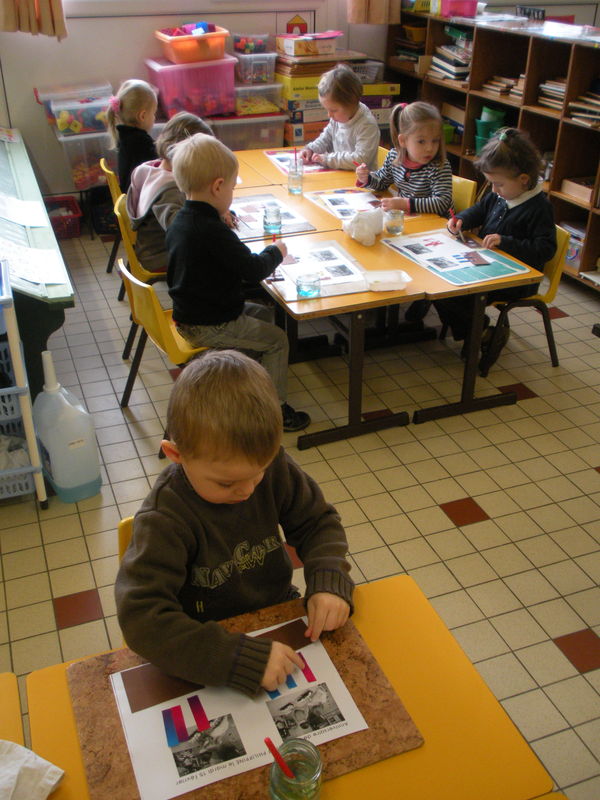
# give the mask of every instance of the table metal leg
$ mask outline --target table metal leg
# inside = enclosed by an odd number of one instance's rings
[[[348,410],[348,424],[346,425],[299,436],[297,442],[297,446],[300,450],[319,445],[389,428],[408,424],[409,418],[407,412],[391,413],[372,419],[362,420],[362,393],[365,335],[365,316],[363,311],[358,311],[350,314],[349,349],[349,387]]]
[[[499,393],[475,399],[474,393],[478,367],[479,354],[487,296],[486,294],[473,294],[472,322],[469,343],[463,376],[463,381],[460,401],[414,411],[413,422],[417,424],[428,421],[494,407],[517,403],[517,397],[515,392]]]

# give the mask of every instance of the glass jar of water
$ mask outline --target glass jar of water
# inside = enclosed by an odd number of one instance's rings
[[[385,211],[384,216],[384,222],[387,233],[393,236],[401,234],[404,229],[404,211],[400,209],[392,208]]]
[[[263,227],[265,232],[271,234],[277,234],[281,233],[282,224],[281,219],[281,210],[279,204],[271,202],[273,203],[268,203],[264,206],[263,219]]]
[[[303,177],[304,165],[301,158],[294,159],[291,159],[288,164],[288,193],[295,195],[301,195],[303,192]]]
[[[322,763],[319,751],[312,743],[307,740],[299,738],[289,738],[278,748],[282,756],[294,774],[294,778],[288,778],[282,771],[277,763],[273,763],[270,773],[270,800],[318,800],[320,795]]]

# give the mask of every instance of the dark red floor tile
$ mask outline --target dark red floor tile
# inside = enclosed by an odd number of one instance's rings
[[[100,619],[104,616],[97,588],[64,596],[58,597],[53,599],[54,610],[58,630]]]
[[[551,320],[555,319],[564,318],[570,315],[556,307],[549,307],[548,312],[549,310],[549,316]],[[541,313],[538,309],[538,312],[541,316]]]
[[[594,468],[596,471],[600,472],[600,466],[598,466]]]
[[[460,527],[490,519],[487,514],[471,497],[467,497],[461,499],[441,504],[440,507],[457,527]]]
[[[373,411],[365,412],[362,415],[364,421],[371,420],[392,416],[392,411],[388,409],[381,409]]]
[[[286,543],[285,547],[291,560],[293,568],[295,569],[303,566],[303,562],[299,558],[294,547]]]
[[[509,393],[514,392],[517,396],[517,401],[533,398],[539,396],[522,383],[517,383],[515,384],[502,386],[498,387],[501,393]]]
[[[181,368],[177,367],[168,370],[173,380],[174,382],[178,376],[181,372]]]
[[[590,628],[555,638],[554,642],[580,673],[585,673],[600,668],[600,637]]]

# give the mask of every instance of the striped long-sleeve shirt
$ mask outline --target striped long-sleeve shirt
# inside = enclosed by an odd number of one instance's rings
[[[396,149],[391,149],[380,169],[370,174],[369,180],[366,187],[377,191],[386,190],[392,183],[396,186],[399,196],[410,199],[410,212],[415,213],[436,213],[444,216],[452,204],[452,174],[450,165],[447,159],[443,162],[433,161],[416,169],[410,168],[402,164],[396,164],[397,153]]]

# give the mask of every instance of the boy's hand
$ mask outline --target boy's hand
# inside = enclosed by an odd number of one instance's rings
[[[321,592],[311,595],[307,602],[308,624],[305,636],[313,642],[318,640],[323,631],[335,630],[345,624],[349,616],[350,608],[347,602],[340,597],[330,593]]]
[[[273,243],[280,251],[284,260],[287,255],[288,251],[286,244],[281,240],[277,240],[277,241]]]
[[[447,228],[449,232],[453,235],[458,236],[461,230],[462,226],[462,219],[455,217],[450,217],[447,224]]]
[[[313,163],[317,163],[323,165],[327,164],[326,163],[326,154],[312,153],[312,157],[311,160]]]
[[[359,183],[363,186],[367,184],[370,176],[370,171],[366,164],[362,163],[356,168],[357,183]]]
[[[222,218],[226,225],[231,229],[237,229],[239,226],[239,221],[236,215],[229,210],[223,214]]]
[[[277,641],[273,641],[270,656],[262,679],[261,686],[268,691],[273,691],[286,680],[287,675],[291,674],[297,666],[300,670],[304,667],[304,663],[300,657],[292,648]]]
[[[492,248],[500,246],[501,242],[501,236],[498,234],[489,234],[484,237],[482,244],[483,248],[488,249],[492,249]]]
[[[305,164],[310,163],[311,160],[313,155],[313,151],[309,148],[305,148],[300,152],[300,156]]]

